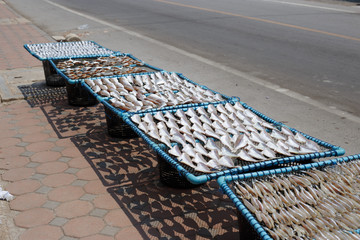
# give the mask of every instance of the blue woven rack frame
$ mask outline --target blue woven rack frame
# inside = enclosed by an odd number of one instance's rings
[[[313,168],[319,168],[327,166],[336,165],[340,163],[343,163],[360,159],[360,154],[349,156],[318,162],[289,167],[275,169],[242,174],[237,175],[223,176],[217,179],[217,181],[224,194],[226,194],[232,201],[236,207],[250,224],[263,240],[274,240],[266,231],[238,197],[232,190],[229,185],[230,182],[241,180],[246,180],[246,179],[262,177],[271,175],[288,173],[293,172],[307,170]],[[360,229],[356,230],[353,230],[360,234]]]
[[[59,59],[55,59],[49,60],[50,63],[52,67],[56,70],[58,74],[62,77],[70,84],[75,84],[83,82],[86,79],[72,79],[67,76],[63,71],[57,68],[55,62],[54,64],[54,60],[62,60],[71,59],[69,58],[63,58]],[[144,74],[149,73],[153,73],[159,71],[164,71],[164,70],[146,63],[143,61],[135,57],[131,54],[125,53],[117,53],[113,55],[116,56],[127,56],[135,60],[140,61],[143,65],[139,66],[141,67],[145,67],[155,70],[151,72],[147,72]],[[131,73],[129,74],[115,75],[98,77],[90,78],[86,78],[89,79],[95,79],[106,78],[121,77],[129,75],[131,75]],[[93,58],[102,57],[104,56],[97,55],[96,56],[88,57],[76,57],[79,58]],[[143,74],[141,73],[136,73],[139,74]],[[76,58],[71,58],[74,59]]]
[[[142,110],[134,112],[130,112],[116,108],[110,105],[108,101],[111,98],[105,97],[103,97],[93,92],[93,90],[86,83],[82,81],[81,83],[83,87],[89,91],[99,102],[103,104],[110,109],[115,113],[122,116],[123,113],[134,114],[149,113],[159,111],[165,111],[182,108],[196,107],[205,106],[211,102],[185,104],[174,106],[168,106],[160,108],[155,108],[146,110]],[[203,85],[201,85],[187,78],[182,74],[180,73],[176,73],[177,75],[185,81],[187,81],[204,89],[212,92],[215,94],[219,94],[225,99],[224,101],[212,102],[213,103],[222,103],[232,99],[235,97],[230,97],[215,91]],[[107,78],[118,77],[122,77],[132,75],[132,76],[141,75],[149,75],[155,73],[153,72],[147,72],[145,73],[136,73],[121,75],[106,77],[89,78],[90,80]],[[161,73],[167,72],[162,70]],[[170,74],[173,72],[168,72]]]
[[[287,127],[294,132],[299,132],[307,138],[330,150],[323,152],[318,152],[314,153],[281,158],[265,161],[235,168],[197,176],[187,170],[175,159],[171,157],[163,150],[163,146],[156,143],[145,134],[132,122],[130,118],[133,114],[116,112],[118,116],[123,118],[124,122],[132,127],[132,129],[150,145],[158,154],[178,171],[180,175],[186,177],[188,181],[194,184],[201,184],[214,179],[227,175],[232,175],[249,172],[252,172],[266,168],[277,166],[283,164],[294,162],[301,162],[301,161],[342,155],[346,152],[343,148],[336,146],[316,138],[312,137],[297,130],[289,127],[282,123],[274,120],[257,111],[251,107],[237,99],[237,100],[232,99],[226,102],[233,102],[238,101],[246,108],[250,110],[265,120],[278,126]],[[201,106],[205,107],[212,103],[206,103]],[[172,110],[167,111],[175,111],[180,108],[175,108]],[[221,104],[222,103],[218,103],[214,105]],[[166,111],[158,110],[164,112]],[[153,111],[154,114],[156,111]],[[194,108],[200,107],[198,106]]]
[[[54,45],[59,44],[57,45],[66,44],[70,44],[67,42],[58,42],[48,43],[28,44],[24,44],[24,48],[33,56],[39,60],[41,61],[52,60],[62,59],[69,58],[73,58],[92,57],[97,57],[108,56],[118,54],[120,53],[121,55],[121,52],[111,50],[102,46],[99,44],[93,41],[80,41],[82,42],[86,42],[94,44],[94,45],[104,49],[105,50],[110,51],[113,53],[105,54],[97,54],[79,55],[75,55],[69,56],[65,55],[60,57],[44,58],[40,57],[37,53],[31,50],[30,50],[29,46],[33,45],[37,45],[54,44]]]

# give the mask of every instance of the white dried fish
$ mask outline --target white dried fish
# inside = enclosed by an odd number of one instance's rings
[[[272,159],[276,158],[276,153],[272,150],[269,148],[267,147],[263,149],[262,154],[266,157],[270,159]]]
[[[205,145],[204,146],[206,149],[211,150],[215,150],[220,151],[220,148],[216,145],[215,141],[211,139],[207,139],[207,141]]]
[[[184,146],[185,144],[186,146],[186,141],[184,137],[183,136],[183,135],[176,133],[177,134],[173,134],[171,140],[176,142]]]
[[[206,136],[201,133],[197,131],[195,131],[193,132],[193,136],[196,140],[197,139],[201,141],[204,143],[208,142],[207,141],[207,140]]]
[[[231,112],[228,116],[229,119],[232,120],[233,123],[235,120],[239,120],[235,113],[236,112]]]
[[[144,121],[148,123],[154,123],[154,120],[152,114],[148,113],[146,113],[143,118],[143,122]]]
[[[212,113],[216,114],[217,112],[216,107],[214,105],[210,104],[207,106],[207,112],[211,114]]]
[[[195,171],[207,173],[211,173],[212,172],[208,167],[207,165],[206,167],[206,163],[205,163],[199,162],[201,163],[198,163],[195,169]]]
[[[271,124],[265,121],[263,121],[262,123],[262,127],[263,126],[268,129],[272,129],[271,130],[276,128]]]
[[[192,132],[189,126],[183,125],[185,126],[182,126],[179,130],[180,132],[190,134],[188,135],[192,135]]]
[[[205,133],[204,129],[203,129],[202,125],[199,125],[195,123],[195,124],[192,125],[191,128],[193,131],[196,131],[200,133]]]
[[[207,162],[202,155],[203,154],[197,153],[196,152],[194,159],[193,157],[192,161],[197,164],[202,163],[206,164]]]
[[[301,133],[297,132],[294,137],[296,141],[298,141],[300,143],[305,144],[307,142],[307,138],[303,135]]]
[[[245,118],[247,118],[243,112],[239,111],[235,112],[235,113],[238,119],[242,120],[243,122]]]
[[[144,122],[140,122],[138,126],[139,130],[140,129],[145,133],[147,133],[149,130],[147,124]]]
[[[198,107],[196,110],[200,115],[208,115],[207,111],[202,107]]]
[[[196,125],[202,126],[202,123],[198,116],[194,116],[190,118],[190,122],[193,124],[198,124]]]
[[[246,118],[242,119],[243,123],[244,126],[248,127],[249,126],[253,128],[254,130],[255,128],[253,126],[253,122],[248,117],[244,117]]]
[[[131,116],[131,120],[136,123],[139,124],[141,121],[141,117],[137,114],[135,114]]]
[[[219,135],[220,137],[224,135],[228,135],[227,131],[224,129],[217,128],[216,130],[215,128],[215,133]]]
[[[287,156],[291,156],[293,154],[290,154],[287,150],[280,146],[275,146],[277,147],[273,150],[283,155]]]
[[[219,115],[215,113],[211,113],[210,115],[210,119],[214,121],[222,121],[222,120],[219,116]]]
[[[271,133],[271,137],[276,138],[274,139],[286,141],[286,137],[282,135],[280,131],[276,129],[273,129]]]
[[[269,141],[271,142],[267,142],[266,145],[268,147],[272,150],[275,150],[277,147],[276,143],[273,141]]]
[[[179,121],[178,121],[181,125],[190,127],[191,125],[191,124],[187,118],[181,117]]]
[[[167,130],[167,127],[165,123],[163,122],[159,122],[156,124],[159,131],[163,129]]]
[[[234,108],[242,112],[245,110],[245,109],[241,103],[240,102],[236,102],[234,105]]]
[[[144,86],[143,85],[142,77],[140,75],[136,75],[134,79],[133,78],[133,83],[138,86],[140,87]]]
[[[228,127],[226,131],[233,136],[235,135],[239,135],[239,131],[231,127],[229,127],[229,129]]]
[[[266,156],[265,158],[263,154],[254,148],[250,148],[248,151],[248,155],[259,160],[265,160],[267,159]]]
[[[185,113],[187,116],[192,117],[197,116],[197,115],[196,111],[192,108],[190,108],[186,110]]]
[[[180,118],[185,118],[186,119],[187,118],[185,113],[182,109],[178,109],[175,113],[174,115]]]
[[[228,156],[225,156],[221,157],[218,161],[218,163],[222,166],[229,168],[231,168],[235,167],[233,160]]]
[[[238,157],[242,160],[252,162],[258,162],[258,160],[256,160],[249,155],[246,151],[243,150],[242,149],[238,155]]]
[[[101,88],[97,85],[96,85],[92,87],[92,90],[96,93],[100,92],[101,90]]]
[[[206,123],[204,123],[203,122],[202,127],[205,132],[206,130],[213,131],[213,128],[211,127],[212,126]]]
[[[195,145],[194,150],[195,151],[198,153],[206,156],[208,153],[208,152],[203,146],[203,145],[197,142]]]
[[[194,157],[195,157],[196,153],[196,152],[193,147],[193,146],[189,144],[185,144],[187,145],[184,145],[182,150],[183,152],[188,154],[189,156]]]
[[[221,168],[221,167],[218,162],[219,161],[213,160],[208,161],[206,164],[209,168],[211,170],[220,170]]]
[[[199,118],[202,123],[206,123],[210,125],[212,124],[212,122],[210,118],[206,115],[201,115]]]
[[[166,146],[170,148],[172,147],[169,136],[167,135],[161,135],[160,140],[160,141],[166,145]]]
[[[314,150],[314,152],[320,152],[321,150],[319,146],[316,142],[308,140],[307,140],[305,144],[306,147],[312,150]]]
[[[265,142],[264,142],[259,134],[259,133],[252,131],[250,135],[250,140],[257,143],[267,143]]]
[[[231,151],[230,149],[224,146],[221,148],[220,155],[223,156],[234,157],[234,158],[238,156],[232,152]]]
[[[168,118],[170,120],[171,119],[176,121],[176,119],[173,115],[172,113],[171,115],[171,113],[167,111],[164,116]]]
[[[230,113],[231,113],[236,111],[236,109],[232,104],[228,103],[225,104],[225,109]]]
[[[222,136],[221,135],[217,133],[212,130],[208,129],[205,129],[205,130],[204,134],[209,137],[216,138],[214,139],[218,139]]]
[[[216,106],[217,111],[220,113],[228,114],[226,113],[228,113],[224,106],[225,105],[219,104]]]
[[[218,161],[216,160],[220,159],[220,154],[218,150],[216,149],[214,149],[210,151],[207,156],[211,159],[215,161]]]
[[[182,163],[195,169],[196,167],[192,162],[192,161],[189,155],[185,153],[182,153],[180,157],[179,155],[178,161]]]
[[[216,129],[220,129],[225,130],[225,129],[221,123],[220,121],[214,121],[212,125],[213,128]]]
[[[246,116],[251,119],[257,115],[251,111],[252,110],[246,109],[243,111],[245,115]]]
[[[290,149],[289,148],[289,144],[288,146],[284,141],[280,140],[278,140],[276,144],[277,144],[277,146],[284,148],[286,150]]]
[[[168,152],[172,155],[178,157],[180,157],[182,153],[181,152],[180,147],[179,149],[178,145],[174,145]]]
[[[222,125],[225,129],[228,128],[232,128],[233,126],[230,120],[229,119],[225,120],[225,118],[223,122],[222,120]]]
[[[285,135],[292,136],[294,135],[292,131],[288,128],[284,126],[281,128],[281,132]]]
[[[260,137],[265,143],[268,142],[272,141],[274,139],[272,139],[270,134],[265,130],[264,130],[262,131],[261,131],[259,135]]]
[[[316,151],[312,149],[311,149],[306,146],[300,146],[299,153],[302,154],[306,154],[313,153]]]
[[[95,86],[95,85],[94,81],[89,79],[85,79],[85,83],[91,87]]]
[[[294,147],[292,148],[297,148],[297,150],[300,146],[300,145],[295,139],[293,136],[294,135],[289,135],[287,141],[285,143],[289,146]]]
[[[179,127],[177,123],[176,124],[175,120],[171,119],[169,119],[166,123],[168,127],[168,128],[173,129],[179,129]]]
[[[157,129],[148,129],[150,130],[146,133],[153,138],[158,140],[161,141],[161,138]]]
[[[161,121],[166,122],[166,120],[162,112],[159,111],[155,113],[153,117],[158,120]]]
[[[194,147],[196,143],[196,141],[192,134],[191,135],[184,133],[184,135],[185,141],[193,145]]]
[[[171,138],[171,136],[167,129],[166,128],[163,128],[159,129],[159,135],[161,136],[165,136],[169,138]]]
[[[236,151],[240,149],[242,149],[250,143],[251,141],[247,135],[243,134],[239,135],[234,138],[234,148]]]
[[[220,137],[220,140],[222,144],[223,144],[228,148],[232,150],[234,149],[233,146],[231,139],[228,135],[224,135]]]

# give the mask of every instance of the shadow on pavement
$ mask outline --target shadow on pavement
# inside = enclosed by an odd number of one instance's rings
[[[99,104],[91,107],[78,107],[68,106],[65,89],[49,87],[38,85],[23,86],[19,87],[31,107],[37,107],[42,110],[59,138],[70,138],[91,166],[111,195],[123,210],[144,239],[239,239],[238,225],[236,212],[232,202],[221,193],[215,181],[193,189],[176,189],[165,186],[160,182],[156,155],[141,138],[128,139],[124,140],[110,137],[107,133],[107,129],[103,107]]]

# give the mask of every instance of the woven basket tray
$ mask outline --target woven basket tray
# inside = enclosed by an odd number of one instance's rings
[[[98,103],[97,99],[88,91],[81,86],[81,84],[77,83],[72,84],[67,81],[65,81],[67,93],[68,101],[69,104],[75,106],[90,106],[94,105]]]
[[[29,53],[41,61],[49,60],[53,59],[76,58],[82,57],[105,56],[113,55],[119,53],[114,51],[113,51],[104,47],[93,41],[80,41],[78,42],[57,42],[47,43],[29,44],[25,44],[24,47]]]
[[[317,143],[322,149],[322,151],[309,154],[290,156],[292,157],[280,157],[276,159],[256,163],[252,163],[234,168],[206,174],[204,173],[195,172],[192,168],[190,169],[179,162],[176,158],[170,157],[166,150],[164,150],[163,144],[155,140],[146,134],[133,123],[130,118],[133,114],[122,113],[125,122],[131,126],[138,135],[145,139],[145,140],[159,155],[176,169],[181,175],[186,177],[192,184],[200,184],[208,181],[212,179],[216,179],[221,176],[232,174],[237,174],[247,172],[251,172],[263,169],[279,168],[285,166],[287,167],[305,163],[309,160],[326,157],[342,155],[345,151],[342,148],[335,146],[323,141],[302,133],[305,137]],[[272,124],[287,127],[283,124],[265,116],[244,103],[241,104],[246,108],[249,109],[263,119]],[[292,128],[288,128],[295,132],[299,132]],[[176,111],[176,109],[168,110],[169,111]],[[205,103],[202,107],[206,107]],[[156,114],[154,110],[153,114]],[[164,113],[167,111],[161,111]],[[143,113],[139,115],[145,115]]]
[[[280,175],[282,176],[286,176],[286,174],[294,174],[292,173],[302,174],[307,171],[311,169],[317,169],[321,170],[325,167],[329,167],[335,165],[347,163],[359,159],[360,155],[351,156],[339,158],[323,161],[296,166],[276,169],[236,175],[227,176],[223,176],[218,179],[218,182],[223,192],[232,200],[236,207],[239,214],[239,219],[240,239],[260,239],[269,240],[273,239],[265,228],[265,226],[257,220],[257,218],[249,210],[244,204],[242,197],[235,193],[234,186],[234,181],[242,181],[249,182],[247,181],[266,179],[272,176]],[[353,230],[356,232],[359,232],[358,228]]]
[[[104,104],[105,115],[106,119],[108,134],[112,137],[114,137],[124,139],[133,138],[138,136],[128,124],[124,123],[124,122],[120,116],[115,113],[114,112],[107,104]]]
[[[113,107],[113,109],[118,112],[123,113],[127,112],[132,113],[137,113],[135,114],[154,112],[161,110],[164,111],[180,108],[187,107],[194,107],[206,105],[210,102],[208,101],[205,102],[197,103],[191,103],[175,105],[170,106],[158,107],[154,107],[149,109],[136,111],[126,111],[122,109]],[[176,73],[183,81],[199,87],[202,89],[211,91],[214,95],[217,94],[221,95],[221,96],[224,100],[225,101],[221,101],[213,102],[214,103],[225,102],[229,100],[233,99],[233,97],[230,97],[212,90],[205,86],[197,84],[179,73]],[[88,91],[92,93],[99,101],[106,102],[110,105],[109,99],[113,97],[106,97],[94,92],[91,87],[87,84],[83,82],[82,83],[83,86],[88,89]],[[129,74],[118,76],[105,77],[97,78],[91,78],[87,80],[92,81],[93,81],[97,79],[101,79],[118,78],[131,75],[132,76],[142,76],[154,74],[154,72],[148,72],[150,73]],[[163,73],[167,73],[171,74],[171,72],[161,71],[160,71],[163,75]],[[176,90],[169,90],[169,92],[176,93]],[[155,92],[158,93],[162,94],[165,92]],[[187,86],[183,86],[184,89]],[[146,93],[149,94],[151,93]]]
[[[57,73],[56,69],[54,69],[48,60],[44,60],[43,62],[42,60],[46,84],[49,86],[59,87],[61,86],[65,86],[65,79],[59,75]]]
[[[125,72],[119,74],[118,69],[122,67],[122,65],[112,66],[106,66],[106,64],[101,64],[101,63],[97,66],[97,70],[106,69],[103,73],[98,73],[94,71],[91,71],[85,74],[84,75],[84,70],[86,66],[80,65],[75,68],[69,68],[72,69],[76,69],[76,73],[70,74],[64,69],[60,69],[56,66],[60,63],[70,59],[68,58],[54,59],[49,61],[56,71],[67,80],[70,81],[78,80],[82,80],[90,78],[96,78],[113,77],[125,75],[131,73],[131,68],[134,67],[140,71],[146,72],[163,71],[160,68],[150,65],[139,59],[130,54],[126,54],[114,53],[113,56],[122,57],[122,56],[127,57],[135,61],[140,63],[140,65],[132,65],[125,68],[124,69]],[[89,62],[95,61],[101,57],[107,57],[109,56],[96,55],[86,57],[85,56],[73,57],[71,59],[80,61],[85,60]]]

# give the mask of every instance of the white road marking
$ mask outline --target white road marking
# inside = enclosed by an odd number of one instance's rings
[[[176,52],[200,62],[207,64],[211,66],[245,79],[249,81],[257,84],[292,98],[311,105],[325,111],[347,119],[360,124],[360,118],[354,115],[338,109],[334,109],[320,102],[314,100],[308,97],[295,92],[288,89],[281,88],[281,87],[265,81],[256,77],[247,74],[235,69],[214,61],[189,52],[160,41],[151,38],[133,31],[129,30],[125,28],[100,19],[71,9],[59,4],[53,2],[49,0],[42,0],[45,2],[64,10],[77,15],[98,23],[102,24],[109,27],[123,32],[141,39],[158,45],[169,50]]]
[[[259,0],[261,1],[277,3],[282,4],[292,5],[306,7],[321,9],[327,10],[341,12],[352,13],[356,13],[358,12],[343,9],[339,9],[335,8],[326,7],[315,5],[305,4],[299,3],[289,2],[278,0]]]

